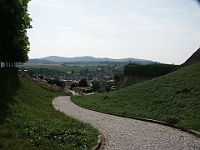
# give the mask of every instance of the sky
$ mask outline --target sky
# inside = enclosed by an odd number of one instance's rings
[[[40,58],[48,56],[74,57],[85,56],[116,58],[130,58],[128,57],[151,60],[164,63],[175,64],[180,64],[186,61],[200,46],[200,4],[195,0],[50,0],[30,0],[28,9],[30,16],[33,20],[32,24],[33,28],[28,30],[28,35],[30,43],[30,47],[29,58]]]

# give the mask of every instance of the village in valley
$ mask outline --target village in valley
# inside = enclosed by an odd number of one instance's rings
[[[26,65],[19,65],[19,72],[22,72],[20,73],[26,75],[29,77],[30,81],[41,82],[45,84],[45,83],[63,90],[69,91],[70,90],[75,92],[79,94],[98,93],[107,92],[114,90],[116,90],[120,78],[122,79],[123,70],[124,68],[124,64],[117,64],[113,63],[113,64],[86,65],[80,64],[79,65],[75,64],[71,65],[62,64],[58,67],[59,66],[55,67],[55,64],[50,64],[30,65],[24,64]],[[66,68],[66,70],[61,71],[60,67]],[[117,81],[115,79],[116,77]]]

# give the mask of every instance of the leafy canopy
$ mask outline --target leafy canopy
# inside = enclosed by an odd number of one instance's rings
[[[29,23],[33,20],[29,17],[28,8],[28,2],[31,0],[0,0],[0,21],[1,19],[0,28],[0,61],[7,62],[24,62],[28,60],[29,44],[29,42],[27,34],[27,29],[32,28],[31,24]]]

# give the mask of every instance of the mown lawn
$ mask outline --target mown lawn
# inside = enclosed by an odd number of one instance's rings
[[[71,118],[55,110],[52,105],[52,101],[56,96],[65,95],[65,93],[55,92],[46,90],[33,83],[24,79],[20,77],[19,83],[17,84],[8,92],[2,97],[0,99],[0,149],[12,150],[33,149],[42,150],[46,149],[50,150],[61,149],[68,149],[72,150],[83,149],[90,149],[97,143],[97,139],[98,133],[95,129],[88,125]]]
[[[178,125],[185,128],[200,131],[200,61],[190,66],[178,70],[169,74],[147,81],[140,83],[134,85],[123,89],[108,93],[88,96],[73,96],[72,101],[84,107],[98,110],[103,112],[112,113],[116,113],[125,116],[136,117],[140,117],[145,118],[154,119]]]

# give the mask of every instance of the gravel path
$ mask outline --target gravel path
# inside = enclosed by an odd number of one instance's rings
[[[104,149],[109,150],[115,149],[116,150],[147,150],[145,149],[152,150],[190,150],[194,149],[196,150],[200,150],[200,138],[197,137],[185,132],[169,127],[157,124],[126,118],[105,114],[85,109],[78,106],[71,102],[70,97],[66,96],[61,96],[63,97],[58,97],[54,99],[52,103],[56,110],[59,110],[67,115],[79,120],[84,121],[82,122],[88,123],[99,130],[103,134],[105,138],[105,142]]]

